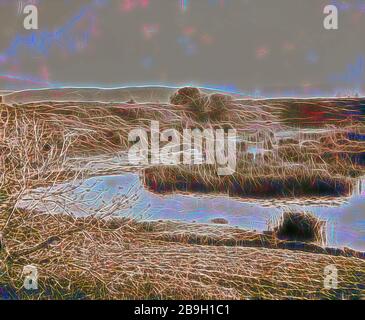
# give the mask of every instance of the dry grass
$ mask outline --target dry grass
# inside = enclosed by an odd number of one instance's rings
[[[203,129],[214,128],[234,128],[241,132],[253,133],[258,132],[272,132],[273,128],[279,126],[278,121],[274,116],[258,107],[252,107],[248,108],[244,105],[237,103],[232,103],[231,112],[224,112],[224,117],[216,120],[210,117],[203,121],[199,117],[197,111],[187,106],[166,104],[130,104],[76,103],[67,102],[61,103],[47,102],[49,103],[33,103],[14,105],[0,105],[0,123],[8,127],[13,127],[14,123],[20,119],[36,119],[46,130],[54,132],[54,138],[48,147],[61,146],[65,135],[73,139],[72,148],[69,149],[69,154],[84,155],[107,153],[129,149],[128,135],[131,130],[138,128],[143,128],[149,131],[152,120],[159,120],[161,130],[175,128],[179,130],[183,128]],[[210,97],[214,100],[214,96]]]
[[[104,220],[89,218],[75,220],[68,217],[44,215],[33,219],[31,213],[19,212],[23,216],[30,215],[27,219],[32,222],[32,227],[24,226],[13,228],[12,240],[6,244],[14,253],[2,260],[8,278],[2,277],[1,282],[5,281],[12,286],[19,297],[26,298],[42,298],[135,299],[309,299],[357,299],[364,295],[365,261],[357,258],[345,257],[278,249],[267,249],[263,247],[244,247],[239,245],[239,241],[255,239],[258,235],[251,232],[221,227],[167,223],[140,224],[120,219]],[[21,273],[23,266],[31,263],[39,268],[39,290],[29,296],[22,288],[23,278]],[[338,268],[339,278],[339,287],[335,290],[326,290],[323,285],[324,277],[324,268],[329,265],[334,265]],[[40,242],[45,243],[45,234],[60,234],[59,238],[55,238],[40,250],[29,252],[29,248]],[[197,244],[190,239],[207,238],[211,236],[222,241],[220,245],[204,243]],[[230,238],[237,240],[237,245],[221,245]],[[75,227],[80,229],[72,232]],[[180,239],[176,238],[180,234]]]

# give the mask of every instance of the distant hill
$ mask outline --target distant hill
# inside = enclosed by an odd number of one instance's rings
[[[153,102],[165,103],[169,101],[169,97],[178,89],[169,87],[154,87],[134,87],[110,89],[90,88],[67,88],[51,89],[31,90],[19,91],[4,95],[4,101],[7,103],[22,103],[48,101],[71,101],[75,102],[79,101],[88,102],[125,102],[132,99],[138,103]],[[215,92],[214,90],[202,89],[203,92],[211,93]]]
[[[12,93],[12,91],[4,90],[0,90],[0,95],[4,95]]]

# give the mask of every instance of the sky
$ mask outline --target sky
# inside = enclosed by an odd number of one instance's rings
[[[171,86],[194,85],[261,97],[345,95],[365,92],[365,0],[130,0],[0,0],[0,90],[15,90],[51,87],[113,87],[141,85],[167,85]],[[339,21],[338,30],[326,30],[323,25],[325,5],[335,4],[339,11]],[[25,16],[23,9],[28,4],[34,4],[38,9],[38,30],[25,30],[23,23]]]

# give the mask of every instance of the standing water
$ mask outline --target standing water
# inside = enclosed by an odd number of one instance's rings
[[[327,221],[327,241],[329,246],[340,247],[348,247],[365,252],[365,179],[359,180],[356,190],[351,197],[331,199],[324,201],[309,199],[305,201],[292,199],[285,201],[270,200],[264,201],[232,198],[222,195],[205,195],[179,194],[157,195],[143,188],[139,176],[131,173],[127,173],[119,175],[93,177],[73,186],[65,184],[48,189],[39,190],[35,193],[42,194],[41,198],[31,195],[21,206],[34,206],[38,209],[54,212],[67,212],[71,214],[81,216],[94,214],[101,216],[108,210],[114,209],[114,214],[122,216],[131,216],[148,220],[177,220],[201,223],[210,223],[213,218],[223,218],[228,221],[229,225],[251,230],[262,231],[267,230],[269,223],[279,217],[285,209],[311,212],[323,220]],[[50,201],[53,192],[63,187],[67,195],[60,201]]]

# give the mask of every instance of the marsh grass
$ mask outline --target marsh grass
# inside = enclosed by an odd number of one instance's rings
[[[339,176],[332,176],[328,173],[311,170],[303,166],[283,167],[278,167],[264,166],[258,167],[250,165],[242,167],[238,167],[235,174],[228,176],[219,176],[217,170],[214,166],[206,165],[197,165],[195,166],[164,166],[147,168],[143,170],[142,180],[144,185],[150,190],[157,193],[169,193],[178,191],[187,192],[193,192],[224,194],[232,196],[267,198],[319,196],[347,196],[351,195],[354,185],[354,181],[350,178]]]
[[[217,166],[204,164],[194,165],[157,166],[144,169],[142,175],[144,185],[154,192],[163,193],[169,193],[177,191],[227,194],[231,196],[274,197],[339,196],[348,196],[352,193],[355,179],[365,173],[365,169],[361,161],[365,148],[365,141],[361,139],[353,139],[352,136],[361,136],[365,129],[362,123],[355,122],[344,124],[338,127],[332,124],[325,127],[325,130],[313,131],[290,128],[293,132],[291,138],[277,138],[277,132],[288,129],[284,124],[285,120],[273,117],[267,117],[267,110],[273,107],[260,104],[259,106],[249,105],[243,106],[229,96],[218,94],[208,96],[192,88],[182,88],[172,98],[172,102],[182,107],[188,107],[192,108],[191,103],[197,98],[199,102],[204,98],[204,106],[197,109],[196,113],[204,112],[207,116],[211,125],[215,123],[214,119],[219,119],[219,123],[225,123],[225,119],[234,124],[238,123],[233,118],[236,114],[236,107],[241,106],[242,117],[245,121],[240,122],[238,133],[237,152],[237,166],[234,174],[228,177],[218,175]],[[250,153],[250,146],[256,146],[257,154]],[[328,113],[335,107],[329,104],[326,108]],[[343,111],[340,107],[335,113]]]

